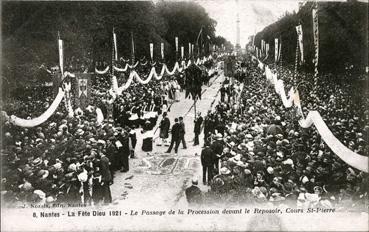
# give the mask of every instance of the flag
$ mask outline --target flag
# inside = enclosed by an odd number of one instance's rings
[[[161,58],[164,59],[164,43],[161,43]]]
[[[264,40],[261,40],[261,51],[263,54],[264,50]]]
[[[282,40],[280,37],[279,41],[279,45],[278,56],[277,60],[280,61],[280,59],[282,51],[281,48],[282,50]]]
[[[63,71],[64,67],[63,60],[63,42],[60,38],[59,32],[58,34],[58,39],[59,55],[59,63],[62,76],[64,72]]]
[[[189,45],[188,50],[188,58],[192,57],[191,56],[191,49],[192,51],[191,47],[192,49],[191,43],[187,44]]]
[[[153,43],[150,43],[150,56],[152,61],[153,59],[153,54],[154,50],[153,52],[154,47]]]
[[[177,54],[178,52],[178,37],[175,37],[175,50]]]
[[[134,64],[135,60],[135,46],[134,41],[133,34],[131,31],[131,52],[132,64]]]
[[[279,43],[277,42],[279,42],[277,37],[276,39],[275,37],[275,62],[278,62],[278,57]]]
[[[300,52],[300,64],[304,63],[304,59],[303,46],[303,34],[302,27],[303,26],[299,25],[297,27],[296,25],[296,30],[298,37],[298,41]]]
[[[116,62],[118,60],[117,45],[116,33],[114,32],[114,28],[113,31],[113,35],[114,49],[114,58]]]
[[[181,46],[181,59],[184,59],[184,48],[185,47]]]
[[[74,93],[74,99],[75,105],[83,110],[89,105],[89,103],[91,92],[91,74],[87,73],[76,73],[75,83],[74,86],[75,86]]]

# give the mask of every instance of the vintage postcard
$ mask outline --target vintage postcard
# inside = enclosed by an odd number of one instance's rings
[[[150,1],[1,1],[1,231],[368,231],[368,153],[369,149],[368,66],[368,1],[350,0],[326,1],[262,0],[154,0]]]

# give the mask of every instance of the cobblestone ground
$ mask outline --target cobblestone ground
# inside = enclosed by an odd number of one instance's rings
[[[149,155],[141,150],[142,141],[140,129],[136,131],[138,141],[136,147],[136,158],[130,160],[130,171],[126,173],[117,172],[113,184],[111,188],[113,200],[113,204],[124,205],[136,208],[144,207],[157,208],[162,208],[188,206],[184,194],[184,190],[191,185],[191,180],[195,175],[199,180],[199,187],[206,192],[208,187],[203,185],[201,180],[202,172],[200,158],[201,148],[203,145],[203,134],[200,135],[200,145],[193,147],[194,107],[193,108],[194,101],[191,99],[185,99],[185,92],[180,93],[180,101],[173,103],[169,116],[172,126],[174,122],[174,118],[183,116],[186,129],[185,137],[187,145],[187,149],[183,149],[182,143],[176,156],[173,149],[171,154],[165,153],[168,148],[167,146],[157,146],[158,138],[154,141],[153,152]],[[211,78],[209,87],[203,87],[202,99],[196,102],[196,111],[205,115],[209,109],[216,106],[220,98],[219,90],[224,78],[222,71],[219,76]],[[155,138],[159,137],[159,128],[155,133]],[[160,116],[156,128],[161,120]]]

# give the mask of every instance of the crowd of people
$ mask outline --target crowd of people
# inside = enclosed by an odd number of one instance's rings
[[[216,108],[215,112],[209,112],[204,121],[205,145],[202,151],[201,160],[203,167],[203,184],[210,184],[210,191],[203,196],[203,202],[234,202],[238,203],[263,204],[267,203],[291,205],[297,207],[310,207],[335,208],[339,210],[349,210],[354,209],[364,210],[368,200],[368,174],[347,165],[327,147],[317,131],[313,128],[304,129],[299,126],[298,121],[299,117],[295,109],[285,109],[280,98],[266,79],[261,69],[249,57],[243,61],[249,67],[238,72],[236,77],[244,83],[240,98],[236,107],[223,99]],[[301,102],[305,113],[313,109],[318,110],[335,136],[350,149],[362,155],[368,155],[368,110],[364,107],[368,102],[365,86],[356,83],[361,80],[353,79],[340,82],[332,76],[323,74],[319,76],[318,97],[312,97],[309,93],[311,86],[307,85],[299,87]],[[278,72],[278,78],[282,79],[287,83],[287,90],[293,83],[292,72],[285,67],[274,67]],[[301,73],[296,76],[296,82],[313,79],[310,74]]]
[[[300,207],[315,206],[340,209],[363,208],[368,199],[368,174],[352,168],[342,161],[326,146],[314,128],[304,129],[297,124],[299,117],[295,109],[286,109],[263,73],[248,56],[240,63],[234,77],[226,78],[219,91],[221,100],[213,112],[209,112],[203,119],[199,114],[194,121],[195,145],[199,144],[198,137],[204,127],[204,147],[201,154],[201,161],[203,168],[203,183],[210,185],[210,191],[202,197],[202,202],[229,202],[291,204]],[[177,118],[172,126],[167,116],[171,104],[178,99],[177,94],[185,85],[182,74],[145,84],[134,83],[111,103],[111,96],[108,91],[111,86],[111,78],[107,75],[95,75],[92,81],[90,105],[83,113],[69,119],[63,103],[46,123],[34,128],[17,127],[8,122],[3,122],[2,175],[2,194],[6,203],[14,204],[26,202],[49,203],[69,202],[91,204],[112,203],[110,188],[117,171],[129,172],[129,159],[135,157],[134,151],[137,142],[136,129],[140,128],[144,141],[141,149],[146,152],[152,152],[153,129],[160,115],[164,116],[159,124],[161,144],[166,144],[171,136],[169,152],[174,148],[176,154],[181,142],[186,149],[184,135],[186,130],[182,118]],[[283,79],[287,89],[291,86],[299,86],[303,112],[318,110],[334,135],[349,149],[362,155],[368,155],[369,110],[362,106],[368,104],[367,92],[359,80],[343,80],[331,75],[320,75],[315,97],[310,92],[313,87],[305,80],[313,80],[310,74],[299,73],[292,78],[293,73],[284,67],[269,65],[278,72],[278,78]],[[24,118],[34,118],[46,110],[52,101],[52,88],[42,87],[44,90],[30,88],[3,107],[8,113]],[[97,123],[95,110],[98,106],[105,116],[102,123]],[[127,79],[126,74],[117,74],[118,84],[123,84]],[[193,187],[194,194],[201,194]]]
[[[76,113],[73,118],[68,117],[68,112],[62,102],[53,115],[44,123],[37,127],[29,128],[18,127],[7,121],[3,121],[2,171],[2,193],[5,205],[21,205],[25,202],[50,204],[61,203],[107,204],[112,202],[110,186],[114,181],[116,171],[129,172],[129,159],[135,157],[134,153],[137,140],[137,133],[142,133],[143,140],[142,151],[152,152],[153,129],[157,122],[159,115],[165,116],[170,109],[170,104],[178,100],[178,92],[184,84],[182,72],[171,76],[164,76],[162,80],[152,80],[146,84],[133,82],[130,87],[114,100],[108,90],[112,87],[110,73],[100,75],[93,75],[91,82],[91,94],[88,106],[82,112]],[[10,115],[15,115],[22,118],[31,119],[40,115],[48,109],[53,99],[53,87],[30,87],[27,91],[17,92],[17,96],[12,100],[8,99],[3,109]],[[64,71],[91,71],[83,62],[77,62],[76,66],[81,68],[70,70],[73,66],[66,66]],[[127,73],[115,73],[119,86],[127,81]],[[145,76],[150,67],[143,65],[136,70],[140,75]],[[96,120],[96,108],[101,108],[104,118],[101,123]],[[168,130],[161,137],[168,138]],[[59,69],[53,68],[52,72],[57,73]],[[95,65],[105,66],[103,62]]]

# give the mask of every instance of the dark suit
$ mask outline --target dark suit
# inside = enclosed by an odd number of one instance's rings
[[[195,119],[194,124],[195,125],[194,128],[195,137],[194,140],[194,145],[198,145],[199,143],[199,135],[201,132],[201,127],[203,120],[204,119],[200,116],[199,118]]]
[[[180,126],[178,122],[176,123],[172,126],[171,135],[172,133],[171,143],[167,151],[168,152],[170,152],[174,145],[175,142],[176,146],[175,144],[175,150],[176,154],[178,152],[178,148],[177,144],[179,144],[179,136],[180,136],[179,132]]]
[[[102,184],[103,184],[102,188],[102,192],[105,204],[106,203],[111,203],[112,201],[111,193],[110,188],[110,184],[112,180],[112,177],[109,166],[109,159],[104,155],[103,155],[100,160],[100,166],[101,170],[100,170],[102,178]]]
[[[184,150],[186,147],[187,149],[185,139],[184,137],[185,133],[185,126],[183,122],[182,122],[180,123],[179,124],[179,140],[177,144],[176,145],[175,149],[178,151],[178,148],[181,142],[182,142]]]
[[[204,184],[208,183],[212,180],[214,171],[214,166],[216,159],[216,155],[212,149],[208,146],[207,146],[202,150],[201,155],[201,162],[203,169],[203,182]],[[206,176],[208,177],[206,182]]]
[[[129,135],[125,133],[124,135],[120,134],[118,137],[118,139],[121,143],[122,145],[123,146],[118,149],[119,152],[118,157],[119,155],[120,165],[119,167],[124,171],[129,171],[129,157],[130,153],[129,146]]]

